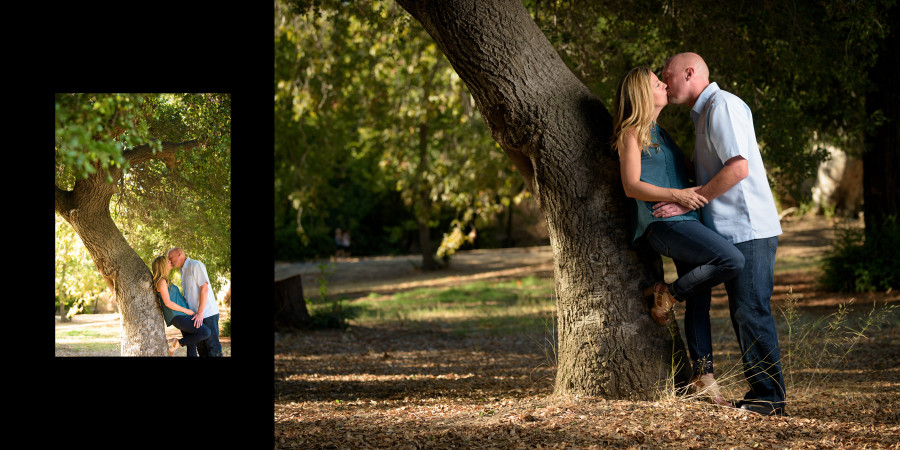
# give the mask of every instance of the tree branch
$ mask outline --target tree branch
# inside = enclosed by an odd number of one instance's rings
[[[195,148],[204,144],[204,141],[197,139],[177,143],[165,141],[162,142],[162,150],[154,153],[153,149],[149,143],[134,147],[122,153],[123,157],[129,162],[129,165],[134,166],[151,159],[163,159],[167,167],[171,170],[174,166],[176,152],[183,149],[187,150]]]
[[[55,189],[55,208],[57,213],[67,220],[70,210],[74,209],[73,196],[72,191],[68,191],[61,189],[57,186]]]
[[[73,191],[68,191],[61,189],[57,186],[55,192],[55,210],[68,221],[72,211],[83,206],[83,200],[78,198],[105,198],[107,202],[109,198],[117,189],[116,183],[123,173],[121,168],[112,166],[107,169],[113,182],[109,183],[106,178],[107,173],[96,164],[94,165],[98,170],[86,179],[76,181]],[[150,143],[134,147],[132,149],[123,151],[122,155],[131,167],[151,159],[163,159],[166,165],[170,170],[174,168],[175,158],[175,153],[180,150],[192,149],[205,144],[205,140],[196,139],[177,143],[162,141],[162,150],[154,153]]]

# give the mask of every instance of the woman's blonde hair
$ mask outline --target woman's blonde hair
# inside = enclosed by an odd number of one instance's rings
[[[649,146],[659,148],[658,144],[653,144],[650,135],[650,126],[652,122],[653,102],[653,95],[650,76],[652,72],[648,66],[638,66],[629,71],[620,81],[617,88],[614,104],[614,126],[611,144],[611,148],[614,153],[624,146],[625,137],[629,133],[635,133],[640,148],[645,149]]]
[[[166,255],[160,255],[153,260],[151,264],[152,272],[152,286],[155,293],[157,290],[157,284],[160,279],[165,279],[169,285],[170,283],[168,278],[168,274],[165,270],[166,264]]]

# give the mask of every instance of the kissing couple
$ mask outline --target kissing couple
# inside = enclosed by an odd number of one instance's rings
[[[187,357],[215,357],[222,356],[218,325],[219,315],[217,303],[211,289],[206,268],[202,262],[187,258],[182,248],[174,247],[165,255],[157,256],[152,263],[152,285],[161,306],[167,326],[173,326],[182,331],[182,339],[174,338],[168,342],[168,352],[171,357],[178,347],[187,347]],[[179,287],[171,283],[168,276],[172,269],[180,269],[184,292],[183,296]]]

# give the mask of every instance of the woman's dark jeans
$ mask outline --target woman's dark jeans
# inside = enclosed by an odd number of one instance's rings
[[[208,339],[211,333],[209,328],[205,325],[201,324],[199,328],[195,327],[191,316],[185,315],[176,315],[172,320],[172,325],[182,331],[183,338],[179,339],[180,344],[187,348],[187,357],[197,356],[197,352],[196,347],[198,342]]]
[[[678,279],[669,285],[669,291],[676,300],[685,302],[685,313],[684,324],[688,348],[692,359],[694,376],[713,372],[713,364],[710,319],[711,288],[735,277],[743,270],[745,259],[743,254],[732,244],[715,232],[697,221],[654,222],[649,225],[644,236],[652,248],[662,255],[672,258],[678,272]]]

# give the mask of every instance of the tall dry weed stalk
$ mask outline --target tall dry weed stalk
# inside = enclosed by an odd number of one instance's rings
[[[786,330],[781,336],[782,367],[789,399],[806,396],[827,386],[833,375],[841,370],[846,364],[847,356],[863,341],[870,338],[871,332],[892,321],[897,310],[897,305],[879,304],[875,302],[865,315],[852,314],[855,298],[839,305],[837,311],[826,316],[816,316],[802,312],[799,306],[799,297],[790,289],[784,304],[779,306]],[[682,399],[693,400],[698,395],[688,393],[688,389],[676,387],[675,376],[681,368],[672,360],[670,372],[664,377],[658,389],[657,399],[661,401]],[[547,367],[552,368],[557,366],[556,318],[554,314],[545,325],[546,332],[541,340],[533,339],[544,354]],[[746,389],[743,364],[739,362],[722,371],[717,371],[716,379],[723,391],[741,391]],[[670,326],[674,344],[675,326]]]
[[[865,315],[852,315],[854,299],[838,305],[837,311],[826,316],[816,317],[802,313],[798,306],[799,298],[790,289],[784,304],[780,308],[787,327],[787,333],[782,342],[782,364],[788,391],[800,395],[806,395],[827,385],[833,375],[841,370],[846,364],[847,356],[876,329],[889,322],[896,311],[897,305],[879,304],[875,302]],[[807,374],[805,381],[798,381],[798,374]]]

